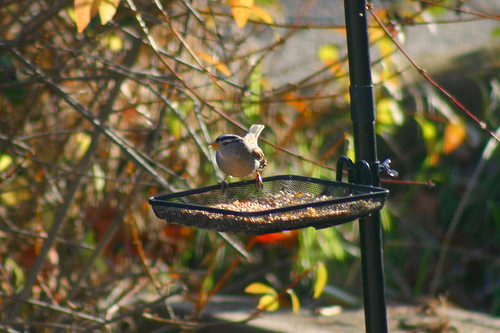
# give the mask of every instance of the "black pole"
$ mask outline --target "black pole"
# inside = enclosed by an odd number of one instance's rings
[[[376,150],[375,117],[375,107],[371,74],[366,11],[366,0],[344,0],[350,76],[351,117],[353,122],[353,127],[356,161],[365,160],[370,165],[374,186],[380,186],[379,170]],[[360,233],[362,264],[365,318],[366,332],[379,333],[387,332],[387,318],[385,292],[384,272],[382,258],[382,238],[380,213],[378,212],[368,217],[360,219]]]

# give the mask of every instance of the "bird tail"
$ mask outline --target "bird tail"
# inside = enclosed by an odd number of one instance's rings
[[[261,124],[253,124],[248,131],[247,135],[245,136],[252,135],[256,138],[254,139],[257,140],[265,126]]]

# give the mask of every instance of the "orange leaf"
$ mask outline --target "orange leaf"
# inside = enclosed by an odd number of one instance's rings
[[[466,135],[466,126],[462,121],[456,124],[448,123],[445,129],[444,136],[444,140],[443,153],[448,154],[452,152],[460,146],[464,140]]]
[[[275,233],[267,234],[256,236],[255,237],[255,241],[259,243],[282,243],[280,242],[286,243],[284,242],[292,243],[296,238],[296,232],[297,231],[294,230],[290,231],[286,231]]]
[[[246,24],[250,15],[251,15],[254,1],[252,0],[229,0],[229,2],[233,16],[238,27],[243,28]]]
[[[294,92],[290,92],[283,95],[282,97],[287,105],[291,106],[301,113],[305,113],[308,109],[309,108],[307,104]]]
[[[77,30],[79,33],[83,32],[89,23],[92,17],[97,14],[99,4],[100,0],[74,0],[75,14],[75,22],[77,26]]]
[[[223,63],[218,61],[211,56],[205,53],[201,52],[196,52],[196,53],[199,57],[205,61],[210,64],[215,65],[216,69],[220,71],[222,73],[227,76],[231,76],[231,72],[229,68]]]

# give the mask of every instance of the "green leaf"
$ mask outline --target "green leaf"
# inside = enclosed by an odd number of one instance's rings
[[[391,214],[390,213],[387,207],[388,206],[384,206],[380,212],[381,216],[382,226],[383,230],[388,231],[390,231],[392,228],[393,223]]]
[[[435,149],[435,145],[437,138],[437,130],[434,124],[431,122],[422,117],[418,116],[414,118],[420,126],[427,150],[428,155],[434,153]]]
[[[247,103],[244,107],[244,113],[249,119],[252,124],[258,121],[260,113],[260,96],[262,88],[262,66],[259,62],[254,68],[250,76],[249,95],[247,99],[246,98]]]
[[[25,276],[23,272],[23,270],[15,261],[10,258],[6,258],[4,264],[7,270],[11,270],[13,274],[14,279],[13,283],[16,288],[16,291],[22,290],[21,289],[24,284],[25,280]]]
[[[7,84],[11,84],[18,83],[19,81],[16,75],[16,69],[9,57],[5,56],[0,56],[0,82]],[[23,86],[20,85],[18,86],[5,87],[0,90],[13,104],[18,105],[22,103],[24,99],[26,92]]]
[[[338,235],[337,229],[333,228],[327,228],[322,230],[317,233],[317,242],[324,254],[325,254],[330,258],[335,258],[336,260],[343,261],[345,257],[345,250],[342,242]]]
[[[500,37],[500,26],[498,27],[497,27],[493,29],[492,29],[491,33],[491,37],[496,38]]]

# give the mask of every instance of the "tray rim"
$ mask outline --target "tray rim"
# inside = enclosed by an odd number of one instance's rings
[[[264,183],[279,180],[292,180],[307,181],[317,183],[326,183],[331,186],[340,185],[343,187],[361,189],[367,190],[369,192],[345,197],[336,198],[324,201],[319,201],[259,211],[247,212],[249,211],[237,211],[187,203],[172,202],[166,201],[166,199],[177,198],[181,198],[190,195],[204,193],[213,190],[220,189],[220,184],[203,187],[172,193],[158,195],[149,198],[149,204],[152,206],[162,206],[201,211],[222,214],[227,216],[250,217],[257,217],[272,214],[281,213],[314,207],[318,207],[337,204],[359,200],[383,197],[384,201],[389,193],[388,189],[372,186],[348,183],[324,179],[303,176],[291,175],[279,175],[262,178]],[[229,184],[229,188],[242,186],[255,185],[255,180],[245,180]]]

